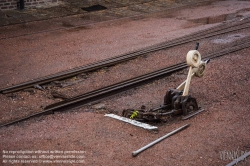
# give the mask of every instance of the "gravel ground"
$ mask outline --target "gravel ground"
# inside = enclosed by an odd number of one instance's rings
[[[137,58],[133,60],[111,67],[99,70],[100,71],[89,73],[85,73],[81,75],[62,81],[57,81],[56,87],[54,83],[44,86],[46,90],[44,91],[35,90],[30,88],[22,92],[14,93],[6,95],[2,95],[1,98],[4,103],[1,106],[1,108],[11,110],[8,115],[4,112],[2,112],[2,123],[12,120],[19,119],[20,117],[24,117],[33,113],[42,111],[43,108],[48,105],[62,100],[62,99],[76,96],[97,89],[116,83],[142,75],[169,66],[179,63],[184,62],[186,53],[189,48],[194,48],[194,43],[190,43],[186,44],[148,54],[142,57]],[[214,51],[220,51],[220,49],[228,48],[230,44],[241,41],[249,35],[249,29],[242,29],[244,30],[235,31],[229,34],[218,35],[207,39],[200,40],[200,51],[203,57],[210,53]],[[186,71],[184,76],[180,76],[183,80],[186,76]],[[29,106],[28,103],[37,103]],[[171,87],[176,87],[176,85]]]
[[[244,88],[249,85],[249,48],[239,52],[222,57],[212,61],[208,68],[205,76],[201,79],[196,79],[192,81],[191,94],[197,98],[199,103],[206,111],[187,121],[182,121],[177,118],[175,118],[168,123],[160,124],[156,124],[159,128],[159,133],[155,134],[119,121],[114,120],[103,116],[103,114],[92,113],[93,110],[87,107],[77,109],[72,112],[60,113],[28,121],[17,126],[11,126],[0,130],[2,149],[11,150],[34,150],[38,149],[47,150],[82,150],[86,151],[86,165],[195,165],[224,165],[231,160],[222,160],[220,157],[220,151],[242,151],[249,150],[249,118],[249,89]],[[162,103],[164,91],[182,80],[177,73],[171,77],[173,79],[163,79],[120,95],[112,97],[102,102],[105,106],[105,109],[120,111],[124,108],[133,107],[137,107],[142,104],[146,105],[147,107],[156,106]],[[147,150],[135,158],[131,157],[131,152],[143,146],[170,131],[187,123],[192,124],[189,128],[173,136],[153,147]],[[248,159],[241,165],[249,165]]]
[[[187,69],[165,78],[108,98],[103,101],[62,113],[58,113],[29,120],[13,126],[0,128],[0,151],[21,150],[58,150],[62,151],[73,150],[84,151],[84,165],[216,165],[224,165],[232,161],[227,158],[221,158],[222,151],[250,151],[249,97],[250,57],[250,49],[245,49],[210,61],[205,77],[192,79],[190,95],[197,98],[198,103],[205,111],[189,120],[181,121],[179,117],[171,117],[167,123],[153,123],[160,128],[158,132],[150,132],[104,116],[104,113],[110,112],[120,114],[124,108],[139,108],[142,104],[149,108],[154,108],[162,104],[165,93],[168,89],[176,87],[186,78]],[[171,39],[212,26],[217,24],[201,24],[186,20],[198,19],[196,12],[203,11],[201,18],[208,17],[212,12],[216,15],[221,15],[232,12],[245,16],[247,11],[243,13],[243,9],[247,9],[248,1],[220,1],[204,7],[199,7],[173,14],[176,17],[156,17],[139,20],[129,21],[112,25],[98,26],[87,29],[79,29],[75,31],[64,31],[28,36],[5,40],[0,40],[1,45],[7,49],[1,50],[1,76],[0,87],[4,87],[31,79],[89,63]],[[109,68],[83,75],[80,83],[61,89],[54,89],[68,96],[73,96],[81,92],[89,91],[114,82],[129,78],[185,60],[185,54],[195,46],[191,43],[182,46],[161,51]],[[1,104],[0,114],[2,123],[16,116],[25,116],[35,111],[40,111],[44,106],[61,100],[52,98],[50,93],[31,89],[25,92],[20,92],[7,95],[0,95]],[[235,41],[239,41],[249,36],[249,30],[245,29],[231,34],[222,35],[201,41],[200,52],[204,54],[225,46]],[[189,128],[163,141],[134,158],[131,155],[132,151],[136,150],[163,135],[187,123],[191,124]],[[249,158],[237,165],[250,165]],[[79,81],[77,77],[69,81]],[[230,8],[235,5],[235,12]],[[29,164],[14,164],[18,165],[31,165]],[[35,164],[39,165],[51,165],[49,164]],[[14,45],[14,49],[8,45]],[[157,31],[154,29],[157,24]]]

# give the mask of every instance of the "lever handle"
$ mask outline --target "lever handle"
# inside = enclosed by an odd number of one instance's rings
[[[207,59],[205,62],[207,65],[210,61],[210,59]]]
[[[197,42],[195,48],[195,50],[198,50],[199,46],[199,42]]]

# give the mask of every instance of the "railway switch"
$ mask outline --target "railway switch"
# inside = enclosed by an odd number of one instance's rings
[[[123,111],[122,115],[125,117],[141,121],[153,121],[162,120],[166,117],[170,115],[182,115],[183,119],[187,119],[195,115],[204,110],[199,108],[196,99],[189,94],[189,91],[192,77],[199,77],[199,78],[203,77],[206,67],[209,61],[209,59],[202,61],[201,59],[201,55],[197,49],[198,49],[199,44],[197,42],[196,49],[194,50],[190,50],[187,54],[186,58],[186,62],[189,67],[188,76],[187,74],[187,79],[182,83],[175,89],[171,89],[167,91],[165,96],[164,97],[164,101],[163,105],[158,108],[146,110],[144,106],[142,108],[138,110],[130,109],[123,110]]]

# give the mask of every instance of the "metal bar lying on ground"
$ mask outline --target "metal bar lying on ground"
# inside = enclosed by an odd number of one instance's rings
[[[105,114],[104,116],[110,117],[115,119],[120,120],[124,122],[126,122],[136,126],[141,127],[147,130],[158,130],[158,127],[149,125],[150,124],[143,123],[138,121],[123,117],[113,114]]]
[[[232,166],[238,164],[238,162],[239,162],[245,159],[249,156],[250,156],[250,151],[247,153],[246,153],[233,161],[225,166]]]
[[[190,124],[187,124],[183,126],[163,136],[152,142],[136,151],[133,151],[132,154],[133,157],[137,156],[138,154],[145,150],[161,141],[170,136],[190,126]]]

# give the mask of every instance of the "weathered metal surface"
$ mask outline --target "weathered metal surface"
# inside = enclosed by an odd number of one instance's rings
[[[165,117],[171,115],[171,114],[176,115],[183,114],[181,115],[187,116],[191,113],[193,115],[189,117],[191,117],[195,115],[199,108],[196,99],[188,95],[191,80],[192,76],[197,75],[197,77],[202,77],[204,74],[204,70],[205,72],[206,65],[209,61],[210,60],[202,61],[201,62],[201,57],[200,53],[196,50],[192,50],[190,51],[189,51],[186,57],[186,62],[189,66],[189,70],[187,78],[177,89],[172,89],[168,90],[164,98],[164,104],[160,108],[152,110],[153,109],[147,110],[143,109],[139,110],[135,110],[131,109],[123,110],[123,116],[128,118],[140,120],[155,121],[161,120]],[[199,43],[196,44],[196,49],[198,49]]]

